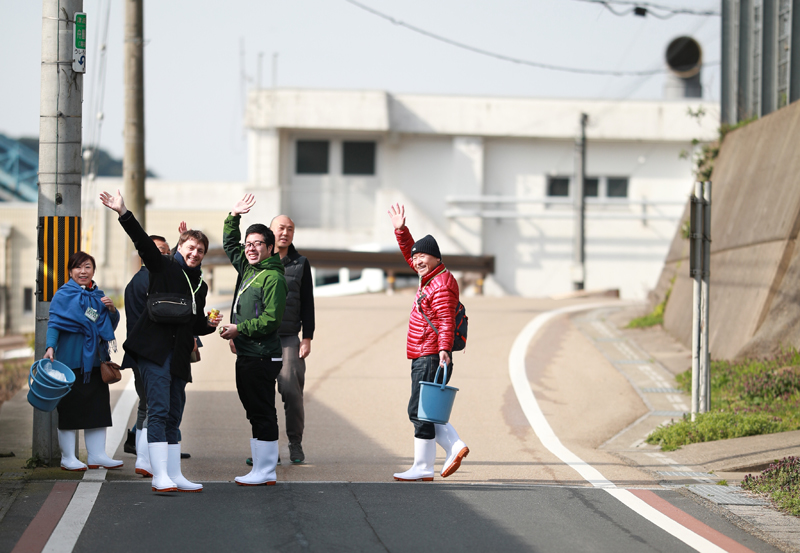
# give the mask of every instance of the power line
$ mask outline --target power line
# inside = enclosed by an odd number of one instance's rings
[[[404,27],[415,32],[445,43],[486,56],[518,64],[549,70],[581,74],[623,76],[629,77],[642,76],[647,76],[666,73],[668,69],[664,68],[653,70],[630,71],[606,70],[580,68],[561,66],[526,60],[489,51],[462,43],[433,33],[407,23],[353,0],[344,0],[366,11],[391,22],[392,24]]]
[[[666,19],[676,15],[715,16],[721,16],[720,11],[710,10],[697,10],[689,8],[676,8],[648,2],[640,2],[633,0],[576,0],[583,2],[600,4],[616,15],[621,16],[627,15],[633,13],[640,16],[651,15],[660,19]],[[619,12],[613,9],[611,5],[623,5],[632,6],[629,10]],[[658,10],[666,13],[664,14],[659,14],[651,10]]]

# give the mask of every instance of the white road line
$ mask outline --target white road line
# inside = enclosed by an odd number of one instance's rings
[[[139,400],[135,390],[135,383],[132,373],[122,393],[117,402],[112,413],[112,427],[108,429],[107,433],[106,448],[106,454],[112,458],[122,441],[126,439],[127,435],[127,424],[133,408]]]
[[[71,553],[73,550],[93,507],[102,484],[98,482],[81,482],[78,487],[62,517],[44,548],[42,553]]]
[[[563,462],[578,472],[583,478],[596,487],[603,488],[614,497],[641,516],[694,549],[703,553],[721,553],[723,549],[674,521],[628,491],[617,487],[596,469],[582,460],[562,444],[550,426],[542,412],[534,395],[527,377],[525,367],[525,358],[529,344],[544,325],[554,317],[567,313],[572,313],[612,305],[606,302],[597,304],[577,305],[542,313],[527,324],[515,340],[509,355],[509,375],[519,403],[538,438],[546,448]]]
[[[107,474],[107,469],[101,468],[86,471],[61,519],[49,539],[42,553],[72,553],[75,546],[89,516]],[[109,457],[113,457],[122,440],[126,437],[127,423],[138,397],[135,391],[134,379],[131,375],[112,412],[112,426],[107,430],[106,445],[106,453]]]

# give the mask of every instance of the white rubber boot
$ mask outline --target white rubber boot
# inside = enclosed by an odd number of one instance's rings
[[[75,450],[77,438],[77,430],[64,430],[58,429],[58,440],[61,451],[61,466],[62,470],[73,471],[87,471],[87,465],[81,462],[75,455]]]
[[[181,448],[180,444],[168,444],[167,475],[175,483],[179,492],[200,492],[204,489],[202,484],[191,482],[182,475],[181,468]]]
[[[279,452],[278,441],[262,441],[255,439],[251,439],[251,452],[253,463],[253,468],[250,473],[244,476],[235,478],[235,482],[239,485],[247,486],[268,485],[276,485],[276,469]]]
[[[436,452],[436,443],[435,439],[423,439],[415,438],[414,441],[415,450],[414,463],[410,469],[402,473],[394,473],[394,479],[400,481],[433,481]]]
[[[168,442],[148,443],[151,469],[153,475],[152,484],[152,491],[159,492],[170,492],[177,491],[177,485],[172,481],[168,475]]]
[[[135,473],[143,476],[144,477],[152,477],[152,474],[149,457],[149,449],[147,441],[147,429],[145,428],[141,430],[137,429],[136,432],[136,452]]]
[[[106,428],[84,429],[84,436],[88,457],[87,464],[90,469],[96,469],[100,468],[113,469],[120,468],[124,465],[123,461],[111,459],[106,453],[105,449],[106,445]]]
[[[445,451],[446,459],[441,472],[441,477],[448,477],[459,469],[462,461],[469,453],[469,449],[463,441],[459,437],[458,433],[450,423],[443,425],[435,424],[436,437],[436,441]]]

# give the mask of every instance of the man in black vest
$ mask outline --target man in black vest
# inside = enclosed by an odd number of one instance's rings
[[[275,245],[285,269],[285,276],[288,286],[286,305],[281,326],[278,332],[281,340],[283,364],[282,369],[277,379],[279,391],[284,403],[287,436],[289,440],[290,459],[292,463],[301,463],[306,459],[301,445],[304,427],[304,415],[303,394],[305,375],[305,359],[310,353],[315,326],[313,284],[310,264],[306,258],[298,253],[293,244],[295,224],[288,216],[280,215],[271,220],[270,228],[275,236]],[[302,339],[298,336],[302,328]]]

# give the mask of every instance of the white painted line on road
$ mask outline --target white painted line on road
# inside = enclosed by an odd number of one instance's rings
[[[635,512],[697,551],[705,553],[725,553],[725,550],[705,538],[690,530],[653,507],[627,490],[617,488],[605,490],[611,495]]]
[[[73,550],[93,507],[102,484],[98,482],[80,482],[67,508],[44,548],[42,553],[71,553]]]
[[[519,402],[529,422],[543,445],[565,463],[574,469],[586,480],[596,487],[616,487],[613,483],[608,480],[598,471],[582,460],[563,445],[553,431],[542,412],[534,396],[525,371],[525,358],[529,344],[533,338],[545,324],[553,318],[562,314],[582,311],[609,305],[602,303],[585,305],[576,305],[540,314],[528,323],[513,343],[509,357],[510,378]]]
[[[72,552],[88,518],[107,474],[107,468],[86,470],[85,474],[62,517],[44,548],[43,553],[68,553]],[[132,410],[138,399],[135,389],[134,379],[131,374],[112,412],[112,426],[107,430],[106,443],[106,453],[109,457],[113,457],[121,442],[126,437],[127,425]]]
[[[106,454],[112,458],[122,441],[126,439],[127,435],[127,423],[129,419],[133,408],[139,400],[135,390],[135,383],[132,373],[122,393],[117,402],[112,413],[112,427],[108,429],[107,433],[106,448]]]
[[[529,344],[546,323],[559,315],[593,309],[611,304],[605,303],[570,306],[540,314],[526,325],[513,343],[509,357],[509,372],[511,381],[520,405],[535,433],[544,446],[563,462],[578,472],[581,476],[595,487],[602,488],[625,505],[644,518],[689,546],[702,553],[721,553],[723,549],[673,520],[634,495],[630,491],[618,488],[595,468],[585,462],[563,445],[555,434],[542,412],[534,395],[526,373],[525,359]]]

